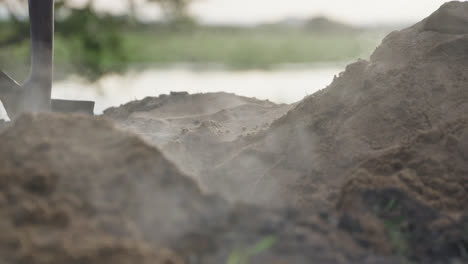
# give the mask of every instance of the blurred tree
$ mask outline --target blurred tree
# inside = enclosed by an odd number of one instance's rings
[[[194,0],[148,0],[150,1],[159,3],[161,7],[169,19],[177,19],[181,17],[187,16],[187,12],[188,6]]]
[[[56,48],[56,76],[64,76],[68,73],[73,72],[92,79],[96,79],[106,73],[125,70],[130,54],[126,54],[123,45],[122,30],[131,28],[135,29],[144,26],[136,19],[136,13],[139,8],[144,8],[146,4],[152,2],[158,4],[164,12],[165,17],[172,29],[184,29],[194,25],[194,20],[188,15],[188,7],[194,0],[128,0],[129,8],[127,16],[116,16],[109,13],[97,13],[94,7],[95,0],[87,0],[84,6],[77,7],[74,0],[56,0],[55,10],[57,23],[55,24]],[[9,13],[9,20],[0,22],[0,48],[15,45],[26,45],[25,41],[29,40],[29,29],[27,5],[28,0],[0,0],[0,7],[4,7]]]
[[[196,0],[146,0],[149,2],[153,2],[158,3],[162,10],[164,14],[166,19],[169,23],[180,24],[193,24],[194,22],[193,18],[188,14],[188,9],[189,5],[193,3]],[[129,1],[135,1],[131,0]]]
[[[27,12],[27,0],[0,0],[0,7],[5,8],[8,12],[9,17],[9,22],[2,22],[2,24],[8,23],[8,32],[4,33],[4,34],[0,40],[0,47],[20,42],[28,38],[29,34],[29,26],[25,23]]]
[[[108,72],[124,70],[121,67],[126,64],[126,56],[122,48],[122,40],[120,34],[121,27],[127,22],[123,17],[118,17],[107,14],[98,14],[93,7],[93,0],[89,1],[84,7],[78,8],[74,7],[67,1],[62,0],[56,4],[56,13],[68,14],[58,19],[55,28],[57,37],[62,37],[67,44],[67,50],[72,51],[68,53],[68,60],[66,63],[73,66],[76,72],[91,79],[95,79]]]
[[[122,48],[122,42],[120,34],[121,27],[126,23],[124,17],[118,17],[107,14],[97,14],[93,7],[93,0],[89,0],[84,7],[77,8],[73,5],[73,1],[69,0],[55,0],[55,10],[56,14],[55,35],[57,39],[56,44],[58,45],[56,51],[62,56],[55,56],[63,60],[56,61],[58,75],[65,75],[69,72],[74,72],[91,79],[95,79],[108,72],[122,70],[126,63],[126,56]],[[17,45],[29,39],[29,23],[27,17],[27,0],[0,0],[0,5],[7,8],[10,14],[9,20],[0,22],[5,25],[1,27],[7,32],[1,35],[0,44],[0,48],[13,45]]]

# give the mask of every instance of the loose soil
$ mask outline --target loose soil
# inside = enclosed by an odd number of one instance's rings
[[[449,2],[425,20],[407,29],[391,33],[376,50],[369,61],[361,60],[348,66],[327,88],[293,105],[283,105],[222,93],[192,95],[181,93],[152,97],[107,110],[103,117],[49,114],[26,114],[11,123],[0,123],[0,263],[247,263],[376,263],[468,263],[468,118],[468,29],[468,2]]]
[[[324,212],[315,216],[305,216],[294,210],[275,211],[244,204],[229,204],[222,198],[202,193],[194,181],[185,176],[156,149],[134,135],[116,129],[112,123],[101,118],[51,114],[23,115],[0,134],[0,165],[2,169],[0,173],[0,262],[5,263],[71,263],[225,263],[236,252],[245,258],[260,242],[269,239],[272,244],[249,257],[257,263],[308,263],[312,260],[322,263],[391,263],[392,257],[378,257],[368,249],[362,248],[345,232],[336,228],[338,215]]]
[[[337,199],[347,171],[366,159],[378,154],[382,150],[412,139],[422,131],[433,128],[444,122],[452,121],[465,116],[468,111],[468,33],[453,34],[445,28],[456,28],[455,22],[466,23],[457,17],[468,18],[467,3],[452,2],[445,5],[431,17],[407,29],[391,33],[376,50],[369,61],[362,60],[350,65],[327,88],[304,99],[285,115],[274,121],[268,130],[259,133],[228,155],[215,167],[206,168],[207,188],[228,196],[232,199],[272,206],[280,205],[314,211],[320,208],[332,207]],[[433,28],[433,21],[438,21],[440,25],[448,21],[444,28]]]

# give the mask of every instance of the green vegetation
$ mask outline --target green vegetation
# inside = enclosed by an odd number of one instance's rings
[[[398,207],[402,205],[399,201],[399,199],[394,197],[387,197],[387,199],[383,199],[373,207],[373,212],[375,216],[379,218],[383,221],[384,225],[385,232],[389,243],[392,248],[394,254],[401,256],[407,256],[410,248],[410,235],[408,231],[405,226],[407,218],[399,213],[398,212],[399,208]]]
[[[276,236],[268,236],[249,248],[243,248],[234,250],[227,260],[227,264],[249,264],[251,259],[251,258],[264,252],[272,247],[273,247],[277,240]]]
[[[116,34],[110,34],[106,31],[91,33],[85,32],[71,36],[57,34],[55,44],[55,64],[60,73],[77,73],[87,76],[99,76],[105,73],[124,70],[132,64],[155,65],[161,65],[185,62],[205,64],[211,63],[224,65],[232,69],[269,69],[278,64],[295,63],[308,63],[338,61],[339,62],[368,57],[380,40],[380,34],[323,34],[304,32],[299,30],[289,31],[284,30],[270,31],[259,29],[248,29],[222,30],[217,28],[201,27],[192,30],[174,31],[167,29],[146,30],[136,31],[124,30]],[[13,45],[0,47],[0,60],[2,64],[14,68],[16,64],[28,65],[29,41],[27,39]]]
[[[160,31],[146,34],[129,32],[123,35],[125,53],[132,54],[129,60],[133,63],[169,63],[180,62],[213,63],[223,64],[235,69],[262,68],[269,68],[276,64],[289,63],[308,63],[330,61],[347,61],[361,56],[366,57],[375,47],[379,39],[378,36],[351,33],[345,34],[321,34],[299,30],[267,30],[259,28],[249,29],[224,29],[203,27],[189,31]]]
[[[400,256],[406,256],[408,252],[409,246],[409,240],[408,236],[405,231],[401,228],[401,223],[404,221],[400,219],[396,220],[384,220],[386,234],[387,234],[389,241],[393,249],[394,253]]]
[[[385,211],[389,211],[393,209],[396,205],[397,204],[397,200],[394,198],[390,200],[387,205],[385,209]]]
[[[198,25],[188,17],[184,16],[184,12],[174,15],[176,8],[183,10],[190,1],[181,0],[181,7],[174,7],[179,0],[157,0],[161,4],[166,3],[170,21],[152,24],[142,24],[135,21],[131,16],[114,16],[96,13],[90,5],[80,9],[70,7],[59,1],[55,9],[57,14],[55,48],[55,78],[62,78],[70,74],[78,74],[94,80],[109,72],[122,72],[131,67],[153,67],[179,63],[216,64],[233,70],[246,69],[270,69],[279,64],[298,63],[306,64],[320,62],[338,62],[354,60],[360,57],[368,57],[383,36],[382,31],[357,29],[322,18],[311,20],[301,26],[293,26],[282,23],[250,27],[237,27],[205,26]],[[12,16],[8,21],[0,21],[0,66],[18,80],[24,78],[27,72],[29,61],[28,22]]]

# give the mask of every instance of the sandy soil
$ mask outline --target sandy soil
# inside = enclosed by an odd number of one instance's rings
[[[52,114],[24,115],[14,122],[0,124],[0,263],[229,263],[313,263],[336,264],[357,263],[392,264],[405,263],[456,264],[468,262],[468,121],[465,116],[468,109],[468,3],[450,2],[421,22],[407,29],[391,33],[368,61],[362,60],[350,65],[325,89],[293,105],[277,105],[269,102],[222,93],[192,95],[181,93],[148,98],[107,110],[102,118]]]
[[[466,255],[468,235],[468,119],[463,118],[443,125],[417,135],[415,139],[384,151],[380,154],[360,164],[348,176],[341,193],[338,208],[352,215],[364,228],[360,231],[353,230],[364,240],[374,244],[381,252],[395,250],[402,254],[406,254],[423,263],[439,260],[446,260],[447,256]],[[367,225],[363,223],[373,222],[377,225]],[[391,237],[388,241],[385,234]]]
[[[200,195],[199,191],[191,181],[183,176],[156,150],[146,145],[137,137],[117,132],[110,123],[101,119],[90,120],[84,117],[43,115],[36,117],[26,115],[17,120],[14,124],[3,131],[0,138],[0,168],[0,231],[0,263],[183,263],[169,251],[160,250],[143,241],[142,237],[152,234],[142,232],[145,227],[152,230],[155,224],[162,226],[153,237],[162,238],[170,234],[162,234],[168,230],[177,231],[189,221],[191,209],[175,205],[176,201],[170,202],[170,189],[191,186],[184,193],[192,193]],[[142,188],[151,188],[153,196],[168,202],[164,219],[175,218],[167,222],[156,214],[139,215],[145,210],[158,207],[155,203],[148,204],[147,197],[140,195]],[[173,224],[177,224],[179,228],[167,228]],[[183,212],[187,217],[178,217]],[[151,166],[159,169],[150,171]],[[187,222],[179,223],[177,218]],[[173,183],[178,177],[177,186]],[[134,226],[143,227],[140,231]]]
[[[256,243],[270,237],[276,241],[268,252],[260,252],[251,257],[258,263],[309,263],[314,260],[323,263],[390,263],[391,257],[377,257],[369,250],[361,247],[345,232],[336,227],[340,215],[325,213],[313,216],[304,216],[293,210],[273,211],[255,206],[230,204],[219,197],[203,194],[194,181],[184,175],[155,148],[133,135],[116,129],[111,123],[103,119],[80,116],[42,114],[37,116],[24,115],[3,130],[0,137],[0,167],[0,229],[0,261],[7,263],[217,263],[224,263],[240,248],[254,247]]]
[[[119,125],[141,134],[155,144],[179,167],[188,175],[194,176],[205,191],[220,193],[229,200],[237,200],[274,207],[283,206],[295,207],[304,210],[332,207],[336,201],[347,171],[360,162],[384,149],[411,139],[424,130],[429,129],[441,123],[463,117],[468,110],[468,62],[465,58],[468,51],[468,35],[464,30],[468,15],[466,3],[453,2],[444,6],[428,18],[407,29],[391,33],[376,50],[369,61],[362,60],[350,65],[325,89],[304,99],[296,105],[280,105],[224,94],[212,94],[198,95],[176,94],[159,98],[149,98],[106,111],[105,115],[115,119]]]
[[[104,116],[115,120],[119,127],[138,134],[161,149],[168,158],[172,161],[185,173],[197,179],[202,188],[206,189],[204,173],[208,168],[214,168],[234,152],[238,152],[244,144],[242,139],[248,138],[269,127],[272,122],[282,116],[295,105],[278,105],[271,102],[248,98],[225,93],[190,94],[186,93],[172,93],[172,94],[146,98],[140,101],[131,102],[120,107],[106,110]]]

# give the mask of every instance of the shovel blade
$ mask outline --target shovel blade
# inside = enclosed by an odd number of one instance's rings
[[[18,112],[20,107],[19,102],[21,98],[21,86],[14,80],[4,72],[0,70],[0,99],[9,117],[15,116]]]
[[[4,72],[2,71],[0,71],[0,93],[8,92],[11,91],[18,90],[22,87],[19,84]],[[0,96],[2,95],[1,93]]]
[[[14,118],[20,113],[21,103],[21,95],[22,87],[14,80],[4,72],[0,70],[0,100],[4,106],[7,113],[10,118]],[[94,110],[95,102],[91,101],[65,100],[61,99],[52,99],[51,104],[51,108],[52,112],[67,113],[78,113],[90,115],[94,115]]]
[[[89,115],[94,115],[94,110],[95,102],[93,101],[88,101],[70,100],[56,99],[52,99],[51,104],[51,108],[52,112],[67,113],[79,113]]]

